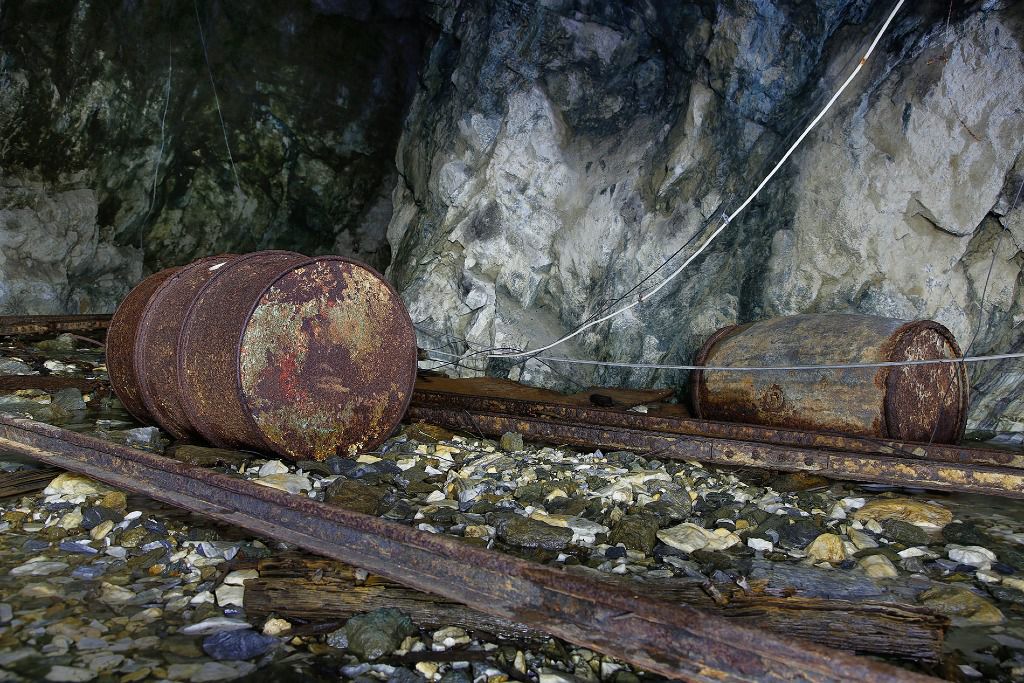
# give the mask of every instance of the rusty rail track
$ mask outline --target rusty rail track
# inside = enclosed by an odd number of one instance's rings
[[[987,494],[1024,499],[1024,459],[1020,454],[1008,451],[880,440],[678,418],[665,418],[622,411],[420,389],[415,394],[406,417],[493,437],[514,430],[531,439],[592,448],[619,449],[656,454],[660,458],[691,460],[715,464],[810,472],[835,479],[880,483],[937,490]]]
[[[867,680],[892,683],[934,680],[899,668],[792,639],[782,639],[714,617],[690,606],[651,599],[628,589],[465,544],[453,538],[425,533],[399,524],[334,507],[172,460],[40,423],[0,414],[0,447],[130,490],[371,571],[401,584],[445,597],[498,617],[530,625],[563,639],[621,658],[647,670],[673,678],[711,683],[726,681],[832,681]]]
[[[37,335],[57,333],[90,331],[106,329],[109,325],[112,316],[108,314],[85,314],[81,315],[36,315],[0,316],[0,336],[11,335]]]

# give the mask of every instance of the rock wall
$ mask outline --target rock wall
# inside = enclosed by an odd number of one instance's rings
[[[720,2],[451,2],[435,3],[432,16],[441,29],[403,129],[389,238],[395,257],[389,272],[408,302],[424,346],[461,355],[463,366],[551,385],[607,383],[682,386],[685,373],[483,360],[479,348],[535,347],[567,333],[631,287],[710,223],[736,208],[851,71],[891,7],[889,2],[842,0],[727,0]],[[942,321],[973,354],[1023,350],[1024,207],[1010,208],[1023,178],[1024,4],[990,1],[908,3],[850,90],[755,202],[693,265],[652,300],[552,351],[556,354],[629,362],[687,363],[706,336],[722,325],[795,312],[854,312]],[[973,366],[972,427],[1024,430],[1024,365],[1008,361]]]
[[[402,117],[416,86],[416,70],[436,29],[419,18],[415,2],[370,3],[329,0],[228,4],[219,0],[127,2],[11,0],[0,4],[0,240],[0,312],[109,311],[145,272],[217,252],[280,248],[354,255],[382,268],[391,260],[385,232],[390,216],[390,193],[395,183],[394,152]]]

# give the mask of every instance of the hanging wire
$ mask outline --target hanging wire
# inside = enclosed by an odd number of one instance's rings
[[[721,225],[706,238],[690,256],[664,279],[648,291],[638,295],[636,299],[628,304],[603,315],[580,326],[572,332],[540,348],[514,353],[491,354],[491,357],[516,357],[534,355],[550,349],[576,337],[591,328],[638,306],[645,300],[655,295],[674,279],[707,248],[754,199],[775,175],[809,134],[827,113],[858,74],[872,54],[905,0],[898,1],[855,68],[839,88],[772,169],[762,180],[751,194],[731,213],[723,217]]]

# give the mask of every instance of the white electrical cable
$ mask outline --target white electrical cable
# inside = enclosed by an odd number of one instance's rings
[[[687,370],[745,372],[837,370],[846,369],[896,367],[943,364],[969,363],[1024,358],[1024,353],[1005,353],[991,355],[933,359],[861,363],[853,363],[814,365],[776,366],[712,366],[657,364],[618,362],[546,356],[538,356],[535,360],[547,362],[638,369]],[[428,353],[455,359],[462,359],[462,356],[434,350]],[[440,359],[429,358],[438,362],[445,362]]]
[[[535,354],[548,350],[577,336],[586,330],[621,314],[635,307],[658,292],[677,276],[710,245],[713,240],[748,206],[783,165],[810,132],[825,115],[860,71],[878,44],[905,0],[899,0],[896,4],[855,69],[818,114],[789,148],[772,170],[738,208],[731,214],[724,218],[723,222],[698,249],[677,268],[649,292],[640,294],[636,300],[604,316],[583,325],[568,335],[537,349],[512,353],[490,353],[487,358],[513,358]]]

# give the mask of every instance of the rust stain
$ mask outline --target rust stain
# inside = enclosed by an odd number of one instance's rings
[[[278,452],[297,458],[324,459],[333,455],[352,456],[383,441],[398,423],[411,396],[416,361],[414,329],[397,294],[378,274],[358,262],[333,257],[313,260],[284,274],[259,298],[245,327],[239,354],[241,392],[257,427]]]

